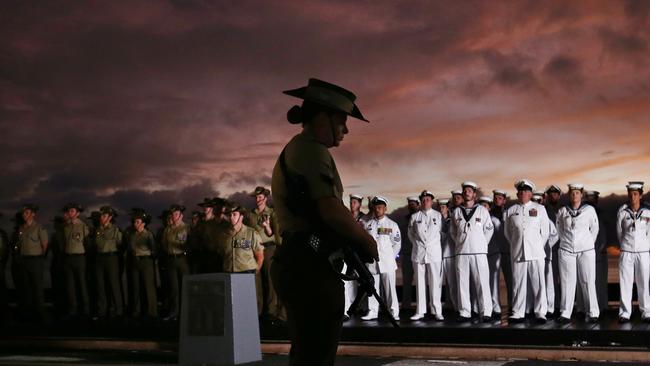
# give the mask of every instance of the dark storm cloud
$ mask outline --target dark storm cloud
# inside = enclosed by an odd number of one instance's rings
[[[584,75],[583,77],[581,62],[576,58],[564,55],[557,55],[548,62],[544,67],[543,71],[545,75],[553,79],[568,88],[572,89],[583,84],[584,80]]]
[[[312,75],[352,88],[360,97],[359,104],[374,124],[345,139],[356,146],[346,147],[339,154],[353,165],[370,168],[399,166],[430,145],[426,138],[412,145],[404,136],[419,135],[428,128],[440,138],[438,151],[456,151],[435,162],[443,168],[457,165],[459,135],[449,125],[458,121],[487,133],[482,117],[494,124],[509,117],[491,109],[510,103],[499,100],[515,95],[524,105],[567,85],[576,84],[575,95],[592,90],[602,105],[623,97],[598,84],[608,68],[607,60],[595,67],[601,51],[617,55],[624,76],[631,59],[642,60],[647,53],[647,5],[643,2],[596,2],[588,7],[574,2],[512,2],[508,3],[415,1],[410,3],[329,1],[287,2],[182,0],[116,2],[55,0],[44,2],[7,0],[0,7],[0,130],[3,134],[0,156],[5,178],[0,181],[0,206],[10,208],[25,200],[42,201],[55,208],[72,199],[90,205],[109,200],[125,208],[139,201],[160,211],[154,200],[171,201],[183,198],[174,194],[192,186],[198,200],[219,190],[225,195],[270,184],[271,167],[288,136],[298,130],[284,122],[286,110],[301,101],[282,95],[279,91],[300,86]],[[368,169],[354,170],[342,163],[338,168],[351,170],[345,182],[358,188]],[[619,88],[645,96],[648,89],[621,80]],[[583,35],[598,35],[599,44]]]

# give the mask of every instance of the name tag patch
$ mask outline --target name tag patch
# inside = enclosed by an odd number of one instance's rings
[[[529,210],[529,216],[532,217],[537,217],[537,213],[538,213],[536,209],[533,209]]]
[[[233,248],[248,249],[252,248],[252,244],[251,240],[247,239],[236,239],[233,244]]]

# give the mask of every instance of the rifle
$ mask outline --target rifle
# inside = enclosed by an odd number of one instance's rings
[[[344,280],[356,280],[359,284],[357,296],[348,310],[348,313],[353,313],[357,311],[362,300],[367,297],[374,296],[379,304],[381,310],[388,314],[389,319],[391,323],[395,328],[399,328],[399,325],[388,307],[385,301],[377,292],[374,285],[374,278],[365,264],[360,258],[356,251],[349,245],[344,247],[344,256],[346,264],[356,273],[356,275],[348,276],[342,275]]]

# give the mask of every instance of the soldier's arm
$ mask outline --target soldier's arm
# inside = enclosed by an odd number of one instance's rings
[[[264,258],[264,248],[261,244],[261,239],[260,235],[256,232],[253,232],[253,243],[252,248],[254,252],[254,256],[257,264],[257,269],[255,269],[259,272],[260,271],[263,264]]]
[[[349,213],[349,210],[343,205],[342,201],[333,196],[327,196],[316,200],[317,211],[323,223],[345,241],[362,251],[365,255],[373,259],[378,260],[378,254],[377,245],[375,241],[354,219]]]
[[[485,223],[483,228],[483,232],[487,243],[488,242],[489,243],[493,235],[495,230],[491,217],[489,213],[486,208],[486,210],[484,210],[484,215]]]
[[[43,253],[46,253],[48,248],[48,242],[49,244],[47,232],[45,229],[46,228],[41,228],[39,234],[41,245]]]
[[[549,225],[547,225],[543,224],[549,220],[549,219],[546,211],[544,207],[540,205],[539,204],[540,208],[539,214],[542,216],[540,218],[542,223],[540,226],[540,232],[542,239],[543,242],[546,242],[548,239],[550,234],[550,230]]]
[[[401,249],[401,233],[399,228],[397,224],[394,224],[393,230],[393,234],[391,237],[393,252],[394,252],[394,256],[397,257],[398,256]]]

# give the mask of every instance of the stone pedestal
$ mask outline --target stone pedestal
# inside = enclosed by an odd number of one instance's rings
[[[214,273],[184,276],[183,282],[179,345],[179,364],[183,366],[210,365],[234,365],[261,360],[261,350],[254,274],[236,274]]]

